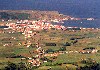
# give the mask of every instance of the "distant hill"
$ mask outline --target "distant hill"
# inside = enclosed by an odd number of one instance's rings
[[[27,18],[31,15],[30,14],[24,13],[14,13],[10,12],[12,13],[8,12],[0,12],[0,19],[29,19]]]
[[[0,13],[0,19],[17,19],[21,20],[28,19],[49,19],[58,18],[62,18],[65,16],[58,13],[60,12],[54,11],[40,11],[26,10],[17,10],[19,11],[15,10],[17,11],[9,10],[1,10]]]

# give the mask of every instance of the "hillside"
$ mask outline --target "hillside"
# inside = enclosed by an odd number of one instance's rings
[[[54,19],[54,18],[57,18],[60,19],[60,18],[64,18],[65,17],[65,15],[59,14],[59,12],[56,11],[34,11],[34,10],[19,10],[19,11],[16,10],[16,11],[12,11],[12,10],[3,10],[3,11],[2,10],[0,11],[0,19],[5,19],[8,20],[8,19],[19,19],[19,20],[25,20],[25,19],[37,19],[37,20],[40,20],[40,19],[47,19],[48,20],[48,19]],[[66,17],[67,17],[67,16]],[[69,17],[69,16],[68,17]]]

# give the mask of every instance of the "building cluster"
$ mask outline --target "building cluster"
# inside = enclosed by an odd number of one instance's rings
[[[91,49],[93,50],[89,49],[85,49],[87,50],[82,50],[79,52],[83,54],[90,53],[97,53],[99,51],[96,49]]]
[[[36,54],[34,58],[29,58],[28,61],[29,64],[32,64],[32,66],[40,66],[41,63],[40,60],[43,56],[44,58],[44,53],[45,53],[43,49],[42,48],[38,46],[36,50],[33,51],[33,53],[37,53]]]
[[[65,29],[65,27],[61,25],[54,25],[49,22],[46,22],[42,20],[40,21],[33,21],[25,20],[21,20],[23,21],[18,21],[15,23],[7,23],[6,26],[10,26],[8,27],[16,31],[21,32],[23,32],[21,33],[25,35],[25,38],[31,37],[36,33],[32,31],[37,30],[48,30],[52,28],[59,29],[63,29],[61,30]]]
[[[31,59],[27,61],[30,62],[28,63],[33,65],[31,66],[40,66],[41,62],[40,63],[39,59]]]

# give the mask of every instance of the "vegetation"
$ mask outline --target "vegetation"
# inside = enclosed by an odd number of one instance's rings
[[[3,19],[7,20],[11,19],[9,20],[13,19],[17,19],[22,20],[29,19],[30,15],[31,14],[23,13],[10,13],[4,12],[0,12],[0,18]]]
[[[59,30],[52,30],[42,31],[38,31],[34,37],[26,39],[25,39],[24,35],[21,34],[23,33],[17,32],[15,31],[14,33],[10,33],[8,32],[12,30],[6,30],[2,29],[1,31],[3,31],[6,33],[0,33],[0,69],[4,69],[5,70],[9,69],[21,70],[27,70],[31,69],[36,70],[49,70],[47,69],[56,70],[64,70],[68,69],[73,70],[99,70],[100,68],[100,40],[99,35],[100,37],[100,31],[94,30],[93,31],[89,30],[83,31],[85,32],[77,30],[73,32],[74,31],[66,30],[67,31]],[[39,46],[41,46],[44,51],[49,54],[65,52],[57,56],[49,57],[51,56],[46,56],[40,59],[40,60],[42,63],[39,67],[35,67],[30,65],[28,65],[27,61],[28,57],[32,57],[33,58],[36,54],[37,56],[37,52],[33,52],[36,50],[36,46],[39,41]],[[87,54],[83,54],[79,53],[80,50],[84,50],[85,49],[94,49],[99,50],[98,52],[91,54],[93,53]],[[28,41],[32,41],[30,42],[32,43],[28,49],[24,44],[28,42]],[[46,45],[46,43],[52,43],[56,44],[56,46],[52,45]],[[21,60],[21,58],[26,58],[23,60]],[[52,33],[54,34],[52,37]],[[7,44],[9,45],[4,45]],[[48,62],[43,62],[46,61]]]
[[[16,20],[14,19],[21,20],[30,19],[34,20],[32,19],[37,20],[41,20],[45,19],[50,20],[50,19],[61,18],[67,17],[68,16],[61,15],[56,11],[37,11],[31,10],[17,11],[18,10],[14,11],[8,10],[4,10],[2,11],[1,9],[0,14],[0,19],[9,20]],[[70,18],[69,15],[68,18]]]

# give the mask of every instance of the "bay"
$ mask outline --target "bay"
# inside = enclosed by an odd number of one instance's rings
[[[63,14],[68,15],[75,17],[82,18],[91,18],[91,17],[96,19],[100,19],[100,7],[99,9],[100,5],[100,0],[0,0],[0,10],[35,10],[50,11],[58,11]],[[79,23],[75,21],[67,21],[65,22],[65,26],[75,26],[90,27],[98,27],[99,29],[100,25],[100,21],[98,20],[94,20],[96,21],[90,21],[92,22],[85,21],[81,24],[77,24]]]

